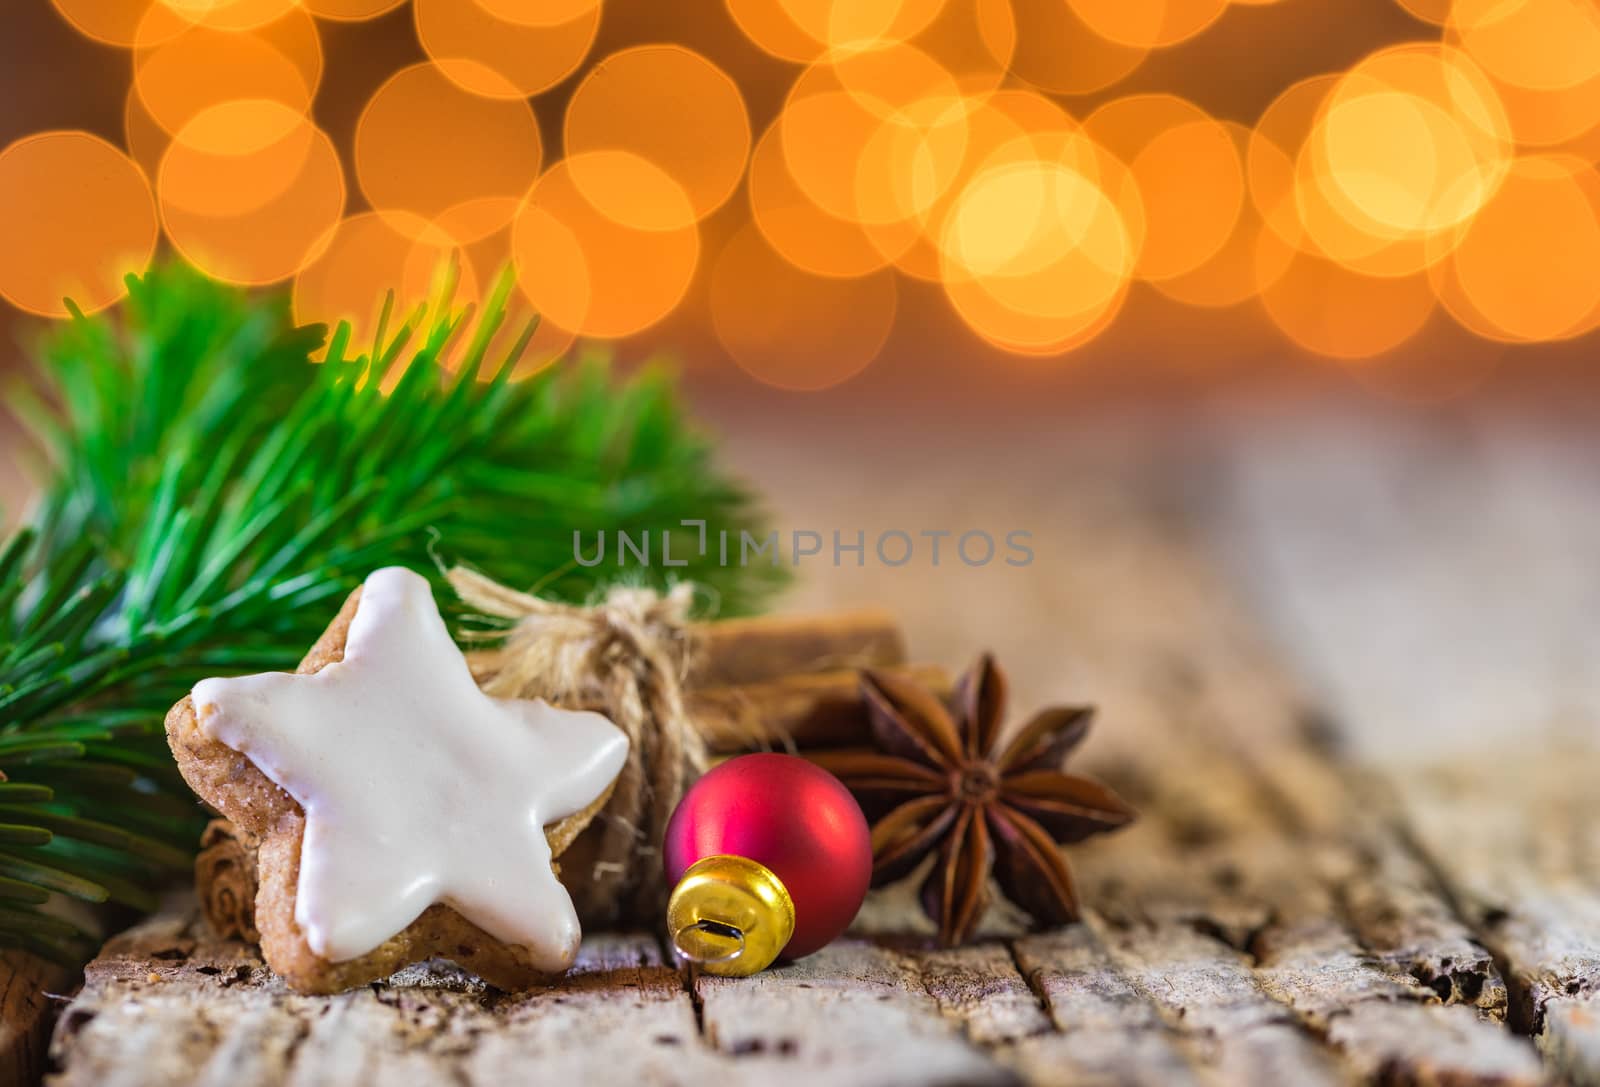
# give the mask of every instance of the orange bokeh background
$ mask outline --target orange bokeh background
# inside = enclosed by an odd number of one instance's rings
[[[16,310],[51,317],[108,306],[165,245],[221,280],[291,286],[297,317],[370,328],[381,289],[420,302],[441,259],[459,263],[462,295],[477,299],[504,265],[544,323],[524,374],[585,339],[674,351],[697,368],[783,390],[825,390],[882,367],[983,373],[1102,366],[1162,353],[1200,370],[1241,358],[1317,358],[1378,383],[1391,365],[1411,395],[1465,387],[1450,377],[1416,383],[1415,356],[1448,348],[1477,376],[1510,357],[1540,358],[1600,327],[1600,6],[1585,0],[715,0],[688,6],[605,0],[24,0],[0,38],[31,35],[63,57],[92,57],[94,78],[69,82],[72,61],[11,66],[0,187],[0,294]]]

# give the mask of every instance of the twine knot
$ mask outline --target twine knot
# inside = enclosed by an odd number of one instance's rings
[[[479,637],[499,644],[467,654],[475,677],[486,694],[509,698],[540,698],[572,708],[589,708],[604,713],[629,737],[629,754],[605,809],[562,857],[563,866],[591,877],[568,887],[581,918],[590,923],[611,923],[626,915],[657,915],[663,904],[659,852],[668,819],[687,787],[705,769],[707,749],[686,712],[683,687],[692,647],[687,623],[695,589],[682,582],[664,594],[638,587],[614,587],[597,605],[577,606],[549,601],[508,588],[475,571],[455,566],[445,575],[462,601],[473,610],[514,623],[509,632],[483,632]]]

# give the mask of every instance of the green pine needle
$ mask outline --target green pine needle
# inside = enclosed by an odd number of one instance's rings
[[[174,769],[161,727],[165,711],[202,676],[292,668],[345,596],[372,568],[399,563],[430,574],[445,601],[439,565],[465,561],[504,582],[562,600],[584,600],[613,580],[664,586],[664,569],[634,566],[581,567],[573,561],[573,532],[673,532],[673,551],[691,561],[669,572],[701,584],[722,615],[753,610],[781,581],[773,567],[725,568],[693,557],[700,533],[678,522],[704,518],[710,532],[765,532],[749,494],[714,466],[710,444],[685,421],[669,375],[656,369],[619,381],[598,360],[560,364],[525,382],[508,380],[532,324],[502,358],[487,353],[507,315],[508,277],[477,316],[450,308],[451,277],[444,276],[433,307],[387,322],[369,353],[351,357],[349,327],[335,329],[322,363],[311,363],[325,330],[294,327],[283,292],[244,293],[174,264],[133,280],[119,315],[76,316],[45,343],[37,382],[10,398],[45,452],[47,480],[36,512],[0,553],[0,944],[76,962],[92,950],[92,936],[48,911],[52,893],[149,909],[157,882],[186,866],[204,815]]]

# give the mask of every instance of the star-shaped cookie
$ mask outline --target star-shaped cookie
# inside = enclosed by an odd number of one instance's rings
[[[441,619],[426,579],[406,569],[387,568],[371,574],[295,672],[204,680],[167,716],[168,739],[189,785],[227,817],[262,839],[256,915],[265,959],[299,991],[334,991],[386,976],[407,963],[431,957],[449,957],[496,985],[513,989],[567,969],[578,947],[579,920],[551,862],[606,799],[628,751],[625,735],[601,715],[557,709],[543,702],[494,699],[480,692]]]

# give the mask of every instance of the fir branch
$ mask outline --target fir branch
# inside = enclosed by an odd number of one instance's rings
[[[673,532],[690,565],[670,571],[706,585],[725,613],[754,608],[781,580],[773,568],[725,569],[693,557],[698,534],[678,522],[703,517],[711,530],[759,532],[761,519],[746,491],[715,469],[710,444],[688,425],[661,370],[616,381],[599,361],[560,364],[524,382],[508,376],[532,326],[499,358],[487,353],[507,315],[508,278],[478,316],[451,309],[448,278],[432,308],[391,323],[366,354],[349,356],[349,328],[335,329],[323,363],[311,363],[325,330],[294,327],[283,292],[247,295],[175,264],[134,280],[120,316],[76,317],[49,338],[35,388],[13,399],[47,457],[49,477],[35,515],[0,551],[0,901],[0,943],[79,961],[88,935],[45,911],[52,893],[147,908],[153,882],[187,862],[201,813],[173,768],[161,730],[164,711],[202,676],[292,668],[342,597],[373,567],[402,563],[437,577],[437,562],[468,562],[504,581],[562,599],[583,599],[617,578],[663,585],[664,569],[637,566],[584,568],[572,562],[573,531]]]

